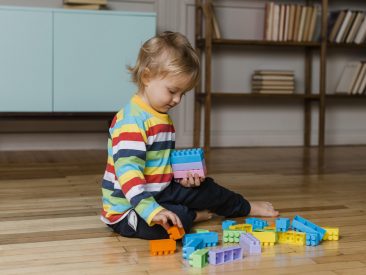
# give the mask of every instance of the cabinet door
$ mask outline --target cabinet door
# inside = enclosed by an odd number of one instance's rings
[[[0,73],[0,112],[41,112],[52,111],[52,13],[47,11],[12,9],[1,8],[0,11]]]
[[[56,12],[54,16],[54,111],[61,112],[113,112],[119,110],[129,99],[136,90],[135,85],[130,80],[130,76],[127,71],[126,65],[135,65],[138,51],[143,42],[155,34],[155,16],[151,14],[142,14],[94,12]]]

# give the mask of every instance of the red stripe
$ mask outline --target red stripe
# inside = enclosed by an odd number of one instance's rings
[[[147,183],[159,183],[171,181],[173,177],[173,174],[171,173],[167,174],[161,174],[149,175],[145,175],[146,184]]]
[[[135,186],[137,186],[145,183],[145,180],[144,180],[140,178],[136,177],[134,178],[133,178],[122,185],[122,190],[124,194],[127,194],[128,191]]]
[[[120,135],[114,138],[113,137],[112,144],[113,146],[117,145],[120,141],[124,140],[129,141],[137,141],[144,142],[144,140],[141,134],[142,133],[134,132],[122,132]]]
[[[106,171],[110,173],[115,174],[114,166],[110,164],[107,164],[106,169]]]
[[[175,133],[175,130],[173,125],[165,124],[157,124],[157,125],[150,127],[147,131],[147,136],[152,136],[162,132],[168,132]]]
[[[111,128],[113,128],[117,120],[117,115],[115,115],[111,123],[110,129]]]
[[[107,217],[108,212],[107,212],[103,210],[102,209],[102,213],[101,213],[103,217],[104,217],[110,221],[112,223],[116,221],[122,217],[122,215],[126,212],[124,212],[120,214],[115,214],[111,216]]]

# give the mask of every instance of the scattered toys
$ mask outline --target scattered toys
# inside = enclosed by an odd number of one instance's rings
[[[242,247],[238,246],[235,246],[231,247],[226,247],[222,248],[212,249],[209,252],[208,262],[211,264],[216,265],[227,263],[238,260],[243,258],[243,252]]]
[[[184,228],[180,228],[176,226],[171,226],[167,231],[169,235],[170,239],[175,240],[182,239],[185,234]]]
[[[261,253],[261,245],[259,240],[252,235],[250,234],[242,234],[240,237],[239,245],[241,246],[243,250],[243,254],[247,256],[250,255],[260,255]]]
[[[339,228],[333,227],[323,227],[324,230],[326,230],[326,232],[323,238],[323,240],[336,241],[340,240],[339,239]]]
[[[150,252],[152,256],[161,255],[165,255],[172,254],[175,252],[176,248],[176,241],[169,239],[164,239],[160,240],[151,240],[150,243]]]

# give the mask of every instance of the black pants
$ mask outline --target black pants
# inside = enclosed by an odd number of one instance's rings
[[[241,195],[231,191],[215,183],[212,178],[207,177],[199,187],[191,188],[184,187],[173,180],[167,188],[155,196],[156,201],[163,207],[175,213],[180,218],[186,233],[190,232],[196,215],[195,211],[204,210],[206,209],[218,215],[228,217],[236,217],[247,216],[251,209],[248,201],[244,199]],[[166,230],[160,225],[149,226],[141,217],[131,210],[128,216],[119,222],[109,226],[117,233],[126,237],[132,237],[146,239],[160,239],[169,238]],[[137,217],[137,225],[131,226],[129,220],[130,216]]]

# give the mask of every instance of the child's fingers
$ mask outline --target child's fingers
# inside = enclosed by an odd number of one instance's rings
[[[200,182],[201,184],[199,176],[196,172],[194,175],[194,183],[196,187],[200,186]]]
[[[193,177],[191,173],[188,173],[188,185],[192,187],[193,186],[195,186],[195,182]]]

